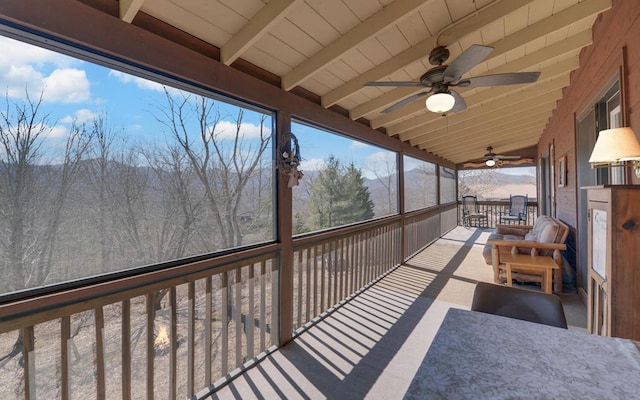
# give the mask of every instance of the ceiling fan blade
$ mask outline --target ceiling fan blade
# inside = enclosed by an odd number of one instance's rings
[[[489,86],[494,86],[518,84],[530,83],[535,82],[538,78],[541,72],[521,72],[519,73],[507,73],[491,75],[486,75],[474,77],[464,80],[464,82],[468,81],[470,83],[463,85],[466,86],[472,87]]]
[[[387,108],[382,111],[383,113],[387,113],[393,111],[402,107],[416,100],[429,94],[431,92],[429,91],[425,92],[422,92],[408,97],[404,99],[399,101]]]
[[[451,112],[457,113],[467,108],[466,102],[465,101],[461,95],[457,92],[453,90],[450,90],[451,95],[454,97],[455,101],[454,106],[451,110]]]
[[[381,81],[379,82],[368,82],[363,85],[366,86],[378,86],[382,87],[387,86],[392,86],[396,87],[397,86],[420,87],[427,87],[429,86],[422,82],[404,81]]]
[[[474,44],[461,53],[456,59],[451,62],[444,72],[444,83],[449,83],[458,81],[463,75],[483,60],[493,51],[493,47]]]
[[[483,162],[476,162],[478,163],[470,162],[466,162],[468,163],[464,163],[463,166],[465,168],[475,168],[486,167],[486,164]]]
[[[498,155],[494,155],[493,157],[494,159],[509,160],[516,160],[521,158],[520,156],[516,156]]]
[[[528,164],[532,164],[534,160],[530,158],[523,158],[525,159],[521,159],[512,161],[505,160],[504,163],[510,165],[517,165]]]

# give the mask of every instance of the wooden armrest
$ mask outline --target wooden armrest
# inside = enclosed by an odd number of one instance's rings
[[[533,248],[541,250],[566,250],[566,244],[562,243],[542,243],[533,241],[519,240],[505,240],[491,239],[487,241],[487,244],[494,246],[503,247],[512,247]]]
[[[531,230],[533,229],[533,225],[518,225],[500,224],[496,224],[496,230],[500,229],[498,228],[503,228],[518,229]]]

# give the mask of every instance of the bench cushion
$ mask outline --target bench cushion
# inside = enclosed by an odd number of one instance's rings
[[[512,228],[504,226],[498,227],[495,231],[490,234],[489,239],[506,240],[521,240],[534,241],[540,243],[563,243],[566,239],[568,232],[567,227],[554,218],[549,216],[542,215],[537,218],[535,223],[530,231],[524,229]],[[483,250],[483,257],[488,265],[492,265],[491,245],[486,244]],[[499,248],[500,253],[510,253],[511,249],[506,247]],[[518,248],[519,253],[526,254],[532,250],[525,248]],[[551,255],[553,250],[539,251],[539,255]]]

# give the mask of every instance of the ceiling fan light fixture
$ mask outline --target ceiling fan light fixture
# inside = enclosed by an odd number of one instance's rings
[[[486,160],[485,164],[487,165],[485,166],[491,167],[495,166],[496,162],[496,161],[492,159],[487,159],[489,160]]]
[[[445,113],[449,111],[454,107],[455,103],[455,99],[450,93],[446,92],[440,92],[442,93],[437,93],[430,96],[426,99],[426,106],[429,111],[436,113]]]

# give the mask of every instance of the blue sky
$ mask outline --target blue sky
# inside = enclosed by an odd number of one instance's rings
[[[146,80],[4,37],[0,37],[0,46],[2,53],[0,60],[0,83],[3,93],[12,101],[25,99],[25,89],[33,100],[43,95],[43,109],[52,116],[48,136],[52,145],[66,137],[73,121],[86,122],[101,114],[107,115],[109,126],[116,130],[123,130],[130,142],[145,142],[160,143],[164,142],[163,126],[151,114],[161,105],[166,104],[162,85]],[[322,168],[327,157],[332,154],[346,164],[353,162],[362,169],[364,175],[372,179],[377,174],[383,177],[395,158],[395,153],[341,136],[327,134],[315,128],[293,123],[293,131],[299,138],[303,160],[301,170],[316,170]],[[245,115],[243,130],[248,138],[257,137],[260,113],[249,112]],[[217,100],[222,116],[237,114],[237,108]],[[222,131],[231,132],[235,122],[225,118],[217,127]],[[414,166],[410,161],[405,167],[411,170]]]
[[[101,114],[108,116],[108,123],[113,129],[125,131],[129,141],[155,142],[164,141],[163,133],[158,131],[163,128],[152,115],[159,105],[165,105],[163,87],[157,83],[7,38],[0,37],[0,47],[4,56],[0,59],[0,80],[4,94],[12,101],[25,99],[25,89],[33,100],[43,94],[43,109],[52,116],[48,138],[53,141],[65,138],[73,121],[85,122]],[[387,160],[393,160],[396,155],[385,150],[340,136],[325,134],[321,131],[304,125],[295,125],[294,133],[300,136],[303,160],[302,169],[318,169],[323,167],[325,160],[331,153],[346,163],[354,162],[363,168],[365,175],[372,175],[371,171],[386,167]],[[250,112],[245,115],[245,131],[250,138],[256,133],[260,114]],[[237,109],[233,106],[217,101],[223,115],[236,115]],[[235,122],[229,119],[219,124],[221,129],[228,128],[230,132]]]

